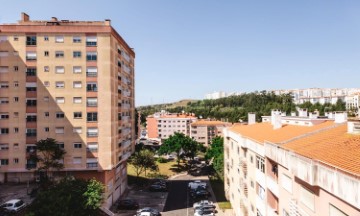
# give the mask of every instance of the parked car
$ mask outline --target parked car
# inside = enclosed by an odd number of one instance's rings
[[[117,205],[117,208],[120,209],[124,209],[128,210],[137,209],[139,208],[139,205],[137,201],[132,199],[123,199],[125,200],[120,200]]]
[[[213,205],[215,204],[211,201],[207,200],[202,200],[198,202],[196,202],[193,204],[193,208],[195,208],[199,206],[206,205]]]
[[[0,208],[6,209],[8,211],[13,212],[17,212],[26,207],[26,203],[19,199],[14,199],[10,200],[4,203],[0,206]]]
[[[205,210],[203,211],[199,211],[194,213],[194,216],[215,216],[215,212],[211,210]]]
[[[202,205],[204,206],[199,206],[194,209],[195,212],[203,211],[207,210],[211,210],[216,213],[216,206],[214,205]]]
[[[209,197],[210,195],[210,194],[207,190],[201,189],[202,190],[197,190],[197,191],[191,194],[191,196],[195,199],[202,199],[206,198],[205,199]]]
[[[204,188],[207,188],[207,183],[205,182],[203,182],[199,180],[194,180],[196,181],[189,182],[188,185],[188,189],[190,189],[190,190],[198,188],[200,186]]]
[[[150,185],[149,190],[155,192],[166,192],[167,190],[167,189],[166,185],[155,184],[151,184],[153,185]]]
[[[144,207],[144,208],[137,210],[137,215],[141,214],[142,213],[150,213],[155,216],[161,216],[161,213],[156,209],[148,207]]]

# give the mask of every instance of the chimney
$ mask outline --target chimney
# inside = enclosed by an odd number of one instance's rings
[[[51,20],[52,21],[56,22],[57,21],[59,20],[55,17],[52,17]]]
[[[256,114],[251,112],[249,113],[248,114],[248,125],[251,125],[256,123]]]
[[[279,113],[274,113],[273,124],[273,128],[274,130],[278,129],[282,127],[281,116],[281,112]]]
[[[291,116],[293,117],[296,116],[296,112],[291,112]]]
[[[109,19],[105,19],[105,24],[106,26],[110,26],[111,24],[111,20]]]
[[[347,112],[335,112],[335,123],[342,123],[347,121]]]
[[[21,14],[21,21],[23,22],[30,21],[30,19],[29,15],[23,12]]]
[[[274,125],[275,123],[275,119],[276,115],[280,115],[279,116],[281,115],[281,111],[279,110],[273,109],[271,112],[271,124]]]
[[[308,116],[308,112],[307,109],[303,108],[305,109],[301,108],[297,111],[299,112],[299,117],[307,117]]]
[[[309,113],[309,118],[312,119],[317,119],[319,115],[319,113],[320,112],[317,111]]]

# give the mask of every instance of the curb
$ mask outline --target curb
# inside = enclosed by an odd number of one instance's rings
[[[187,175],[187,172],[182,172],[182,173],[169,177],[169,179],[172,179],[176,178],[180,176]]]

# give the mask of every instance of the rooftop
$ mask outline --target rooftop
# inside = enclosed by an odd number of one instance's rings
[[[191,126],[210,126],[225,125],[231,125],[231,123],[219,121],[203,120],[199,120],[191,124]]]

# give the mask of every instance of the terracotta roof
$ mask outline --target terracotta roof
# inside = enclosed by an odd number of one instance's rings
[[[231,123],[219,121],[214,121],[204,120],[200,120],[198,121],[197,121],[191,124],[191,126],[208,126],[223,125],[231,125]]]
[[[298,154],[309,158],[318,160],[324,163],[337,167],[354,174],[360,175],[360,135],[352,135],[347,133],[347,125],[344,124],[338,127],[320,132],[310,136],[287,143],[281,146],[284,148],[293,151]]]
[[[260,123],[256,123],[252,125],[236,125],[230,128],[230,130],[241,135],[256,141],[260,144],[264,144],[264,141],[269,141],[274,143],[278,143],[289,140],[296,137],[322,129],[328,127],[335,125],[334,121],[325,121],[325,122],[312,126],[284,125],[281,128],[274,130],[272,125],[268,122]]]

